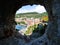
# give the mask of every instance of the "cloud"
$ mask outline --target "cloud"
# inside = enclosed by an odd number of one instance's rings
[[[29,7],[27,6],[26,7],[24,6],[17,11],[16,13],[26,13],[26,12],[38,12],[38,13],[46,12],[45,8],[42,6],[41,5],[33,5],[33,6],[29,6]],[[27,8],[29,8],[28,10]],[[24,8],[25,7],[25,8]],[[31,9],[30,8],[31,8]]]
[[[23,10],[20,9],[16,12],[19,13],[25,13],[29,11],[25,9]]]
[[[35,11],[39,13],[46,12],[45,8],[43,6],[39,5],[38,4],[35,8]]]
[[[33,9],[28,10],[26,9],[20,9],[15,13],[22,13],[31,12],[35,12],[35,10]]]

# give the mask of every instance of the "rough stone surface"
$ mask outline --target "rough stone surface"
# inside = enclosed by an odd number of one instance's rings
[[[0,0],[0,45],[60,45],[60,0]],[[49,18],[49,22],[47,30],[43,36],[35,40],[28,43],[23,40],[16,38],[15,37],[16,34],[14,33],[16,32],[15,29],[15,21],[14,20],[16,11],[20,8],[25,5],[33,5],[34,4],[39,4],[43,5],[46,9],[48,13]]]

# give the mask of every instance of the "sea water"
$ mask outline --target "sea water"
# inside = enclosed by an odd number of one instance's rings
[[[17,24],[15,27],[15,29],[20,30],[27,28],[27,26]]]

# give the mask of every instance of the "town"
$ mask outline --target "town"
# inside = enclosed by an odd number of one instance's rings
[[[19,30],[20,33],[23,35],[23,36],[26,31],[28,30],[29,27],[34,25],[38,25],[39,24],[39,25],[42,24],[43,25],[45,24],[47,25],[48,23],[47,22],[48,20],[45,20],[45,18],[49,18],[47,16],[42,17],[42,19],[41,18],[33,18],[32,16],[31,18],[27,18],[27,17],[15,18],[15,20],[17,22],[17,24],[19,24],[17,25],[19,28],[15,28]],[[31,32],[29,33],[30,36]],[[21,27],[23,27],[22,30]],[[22,24],[23,26],[21,26]],[[20,25],[18,26],[18,25]],[[24,26],[26,26],[24,27]],[[20,27],[19,26],[20,26]]]

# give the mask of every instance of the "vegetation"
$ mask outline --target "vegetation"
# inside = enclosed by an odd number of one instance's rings
[[[27,24],[23,21],[21,21],[20,24]]]
[[[16,23],[18,24],[25,24],[23,25],[27,24],[23,21],[19,22]]]
[[[26,35],[29,34],[34,31],[37,27],[36,23],[35,25],[28,27],[28,29],[25,33]]]
[[[25,33],[26,35],[32,33],[30,32],[35,33],[36,32],[40,34],[41,35],[43,35],[47,26],[46,24],[44,25],[42,24],[38,25],[40,24],[36,25],[37,24],[34,25],[29,27],[27,31]]]
[[[43,24],[39,24],[38,23],[37,28],[36,27],[33,31],[33,33],[37,33],[36,32],[40,34],[41,35],[43,35],[44,31],[44,27]]]
[[[37,18],[41,18],[43,16],[47,16],[48,15],[47,12],[41,13],[33,12],[29,12],[31,13],[25,13],[15,14],[17,15],[14,17],[18,18],[23,17],[32,18],[30,17]]]
[[[48,21],[48,16],[42,16],[41,20]]]

